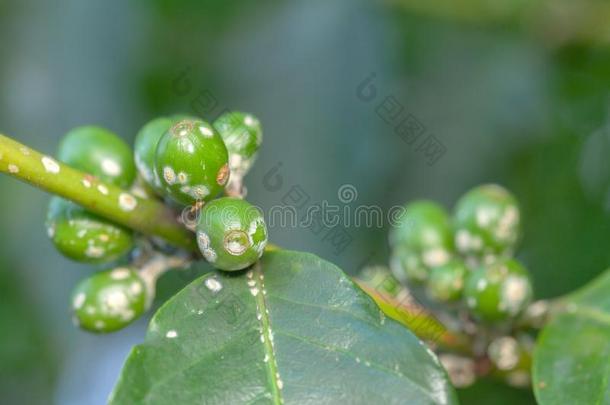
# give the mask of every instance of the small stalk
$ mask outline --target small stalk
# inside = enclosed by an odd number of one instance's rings
[[[0,135],[0,171],[36,187],[79,204],[91,212],[146,235],[161,237],[171,244],[194,252],[198,251],[194,235],[178,222],[174,213],[161,203],[150,199],[140,198],[127,191],[113,185],[105,183],[90,175],[72,168],[34,150],[8,137]]]

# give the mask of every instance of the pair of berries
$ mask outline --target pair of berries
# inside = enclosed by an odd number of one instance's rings
[[[127,189],[135,186],[136,173],[150,198],[161,197],[172,204],[197,208],[205,203],[199,214],[196,237],[202,254],[212,265],[222,270],[239,270],[250,266],[260,258],[267,242],[267,229],[261,212],[243,199],[228,197],[211,200],[224,190],[232,173],[239,185],[254,161],[262,138],[262,132],[258,120],[249,114],[232,112],[223,115],[212,126],[198,118],[186,116],[161,117],[148,122],[137,134],[133,153],[127,144],[116,135],[102,128],[90,126],[76,128],[65,136],[59,147],[58,158],[65,163],[92,176],[83,180],[84,186],[95,192],[108,193],[107,184]],[[97,332],[108,332],[120,329],[134,320],[148,308],[154,295],[154,283],[143,282],[148,277],[141,271],[131,266],[97,273],[77,286],[73,296],[74,319],[82,328]],[[73,260],[96,264],[116,261],[133,249],[135,239],[132,231],[89,212],[83,208],[61,198],[53,197],[49,206],[47,221],[48,234],[59,251]]]
[[[520,214],[515,198],[505,189],[497,185],[483,185],[468,191],[458,202],[452,219],[440,205],[430,201],[417,201],[406,206],[405,213],[390,234],[390,242],[392,250],[391,267],[394,274],[402,282],[424,284],[430,297],[440,302],[453,302],[463,299],[467,307],[475,317],[487,321],[501,321],[517,315],[525,308],[531,299],[532,289],[528,273],[518,262],[511,258],[520,235]]]

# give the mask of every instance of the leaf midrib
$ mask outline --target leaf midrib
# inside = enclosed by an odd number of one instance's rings
[[[260,264],[258,262],[245,278],[249,281],[254,280],[257,290],[256,294],[250,287],[250,290],[255,299],[257,308],[257,318],[262,331],[264,351],[269,360],[265,363],[267,372],[267,376],[270,384],[274,403],[277,405],[281,405],[283,401],[281,390],[278,382],[279,378],[279,373],[277,365],[275,351],[273,346],[271,324],[268,311],[268,307],[265,296],[266,292],[263,281],[264,277]]]

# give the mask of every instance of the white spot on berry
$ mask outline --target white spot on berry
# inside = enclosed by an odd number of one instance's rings
[[[175,183],[176,177],[175,173],[172,167],[167,166],[163,168],[163,177],[166,182],[166,183],[170,184],[170,185]]]
[[[121,168],[119,164],[115,160],[109,159],[107,158],[102,161],[101,166],[103,172],[110,176],[116,176],[120,175],[121,171]]]
[[[85,294],[81,292],[76,295],[73,301],[73,305],[74,309],[78,310],[79,309],[83,306],[84,303],[86,298]]]
[[[434,248],[436,249],[431,249],[424,252],[423,259],[424,262],[427,266],[432,267],[440,266],[446,264],[449,259],[449,254],[444,249],[440,248]]]
[[[203,136],[209,138],[213,136],[214,134],[212,130],[206,126],[202,125],[198,127],[200,131]]]
[[[44,167],[47,172],[51,173],[56,174],[60,172],[60,167],[57,161],[47,156],[43,156],[41,160]]]
[[[177,176],[178,182],[182,184],[185,184],[188,180],[188,175],[184,172],[179,172]]]
[[[204,185],[199,185],[192,187],[191,192],[192,197],[196,199],[202,199],[209,195],[210,193],[209,189]]]
[[[198,231],[197,234],[197,239],[200,250],[204,250],[209,248],[210,245],[210,241],[209,237],[206,233],[202,231]]]
[[[129,290],[132,295],[139,295],[142,291],[142,286],[141,284],[137,282],[134,282],[130,285]]]
[[[135,209],[137,205],[137,199],[133,196],[131,194],[125,193],[121,193],[119,196],[119,205],[123,211],[131,211]]]
[[[170,330],[166,333],[166,337],[172,339],[177,337],[178,335],[177,331],[175,330]]]
[[[9,164],[8,167],[9,173],[18,173],[19,171],[19,167],[13,164]]]
[[[112,271],[110,275],[113,280],[122,280],[128,278],[130,275],[130,270],[126,268],[117,268]]]
[[[26,147],[22,146],[24,147],[20,147],[20,150],[24,155],[29,156],[30,154],[30,150]]]
[[[220,291],[223,287],[221,283],[215,278],[207,278],[204,283],[207,288],[214,293],[216,293]]]
[[[216,252],[211,248],[207,248],[205,249],[204,249],[202,253],[203,253],[204,257],[208,262],[213,263],[216,261],[217,257]]]
[[[88,246],[85,252],[85,255],[92,258],[98,258],[103,256],[105,252],[105,249],[95,246],[92,245]]]
[[[91,183],[88,179],[82,179],[82,183],[86,188],[90,188],[92,184]]]
[[[97,186],[98,191],[102,194],[104,195],[108,195],[109,192],[107,187],[105,185],[101,184]]]

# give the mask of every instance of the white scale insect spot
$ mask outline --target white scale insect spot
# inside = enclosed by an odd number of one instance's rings
[[[251,287],[255,287],[256,285],[256,281],[251,279],[247,281],[248,286]]]
[[[244,118],[244,123],[249,126],[251,126],[255,125],[255,121],[253,117],[250,115],[246,115]]]
[[[201,315],[205,312],[202,310],[198,310],[197,313],[199,315]]]
[[[208,195],[210,194],[209,190],[206,186],[202,185],[198,185],[191,188],[191,196],[197,199],[202,199]]]
[[[49,224],[47,228],[47,234],[49,238],[53,238],[55,234],[56,229],[56,225],[54,221],[53,223]]]
[[[91,182],[87,179],[82,179],[82,183],[84,187],[89,188],[92,186]]]
[[[187,174],[183,172],[179,172],[177,176],[178,182],[182,184],[185,184],[188,180],[188,176]]]
[[[56,174],[60,172],[60,167],[57,161],[47,156],[43,156],[41,160],[42,163],[46,171],[53,174]]]
[[[85,255],[92,258],[98,258],[102,256],[106,252],[103,248],[91,245],[89,245],[85,251]]]
[[[471,297],[467,299],[467,306],[471,308],[474,308],[476,305],[476,300],[473,298]]]
[[[269,357],[266,353],[263,360],[266,364],[269,360]]]
[[[208,138],[212,137],[214,133],[213,132],[211,129],[206,126],[201,125],[199,128],[200,131],[203,136]]]
[[[21,147],[20,150],[24,155],[29,156],[30,154],[30,150],[26,147]]]
[[[121,193],[119,196],[119,205],[122,210],[127,211],[131,211],[135,209],[137,205],[137,200],[135,197],[128,193]]]
[[[176,177],[174,170],[171,167],[167,166],[163,168],[163,177],[165,181],[169,184],[174,184]]]
[[[80,293],[76,295],[74,299],[73,304],[74,309],[80,309],[83,305],[85,301],[86,297],[84,293]]]
[[[208,235],[204,232],[203,231],[199,231],[198,233],[197,231],[197,238],[198,244],[201,250],[204,250],[209,248],[210,243],[210,239]]]
[[[104,328],[105,326],[105,322],[100,320],[96,321],[95,320],[94,327],[99,330]]]
[[[444,249],[440,248],[431,249],[426,251],[423,256],[423,260],[426,265],[430,267],[434,267],[444,265],[449,259],[449,254]]]
[[[166,333],[166,337],[172,339],[177,337],[178,335],[177,331],[175,330],[170,330]]]
[[[100,241],[104,242],[108,242],[109,240],[109,235],[105,234],[100,234],[99,237]]]
[[[478,289],[476,290],[483,291],[487,286],[487,282],[485,279],[481,279],[479,280],[478,280],[476,288]]]
[[[104,195],[108,195],[109,192],[107,187],[104,185],[101,184],[97,186],[98,191],[102,194]]]
[[[117,268],[112,271],[110,275],[113,280],[121,280],[125,279],[129,277],[130,273],[129,269],[125,268]]]
[[[77,237],[79,238],[83,238],[85,236],[88,231],[87,229],[82,229],[77,232]]]
[[[204,281],[205,285],[208,289],[214,293],[216,293],[220,291],[223,287],[221,283],[217,279],[213,278],[209,278]]]
[[[217,256],[215,251],[211,248],[207,248],[203,250],[203,253],[204,257],[208,262],[213,263],[216,261]]]
[[[253,296],[257,296],[259,292],[259,289],[255,287],[254,288],[250,288],[250,292]]]
[[[102,161],[101,166],[103,172],[110,176],[116,176],[120,175],[121,171],[121,167],[120,166],[115,160],[109,159],[107,158]]]
[[[130,285],[129,290],[132,295],[139,295],[142,291],[142,286],[140,283],[136,282],[135,282]]]
[[[456,244],[459,250],[463,252],[469,251],[470,247],[470,242],[471,238],[469,232],[465,230],[459,230],[456,236]]]
[[[524,278],[512,276],[509,276],[503,286],[502,297],[510,314],[516,314],[520,310],[523,303],[527,296],[527,283]]]
[[[9,172],[12,173],[18,173],[19,171],[19,167],[13,164],[9,164],[8,167]]]

